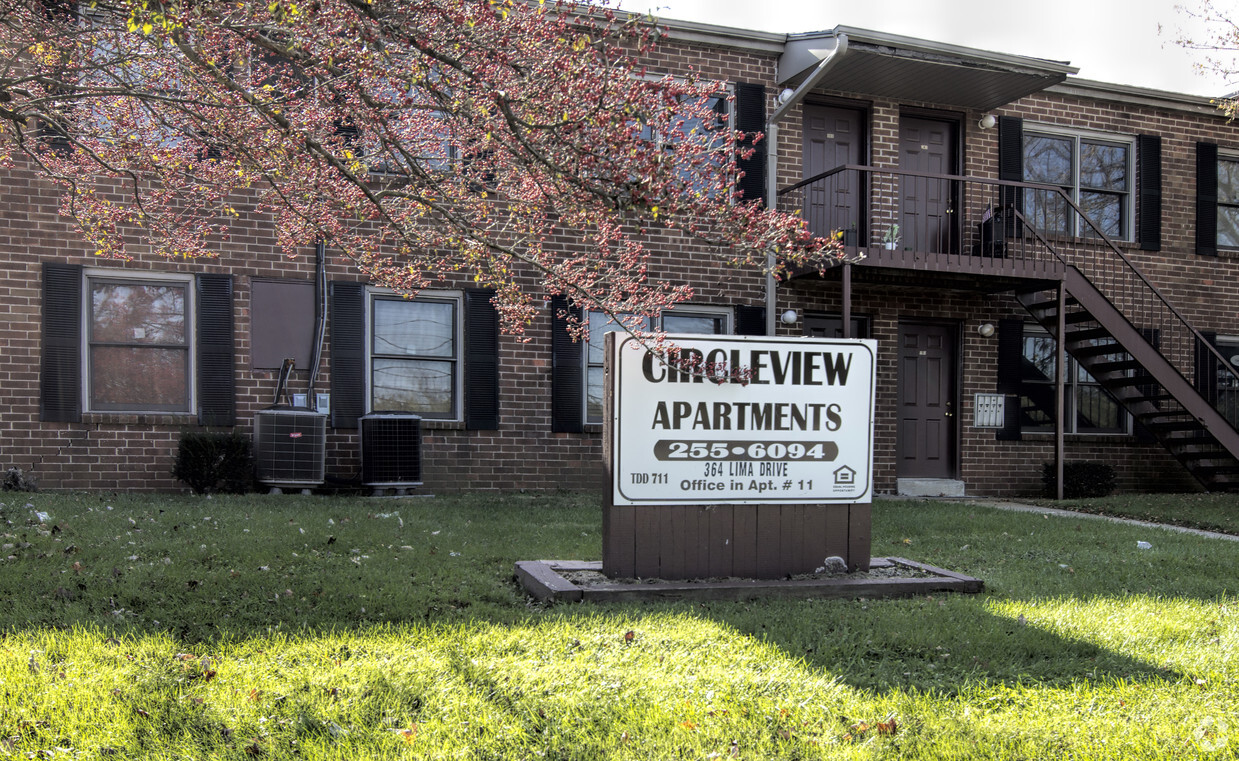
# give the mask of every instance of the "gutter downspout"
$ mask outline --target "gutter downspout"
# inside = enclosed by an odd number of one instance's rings
[[[321,363],[326,316],[326,285],[325,242],[320,237],[315,244],[315,318],[310,370],[307,389],[307,406],[311,409],[326,412],[318,409],[315,386]]]
[[[834,65],[848,51],[848,39],[846,34],[838,34],[835,38],[835,47],[819,63],[810,75],[793,92],[790,97],[779,103],[767,123],[766,135],[767,145],[767,175],[766,204],[768,209],[777,209],[778,181],[777,173],[778,163],[778,122],[825,78]],[[767,269],[765,295],[766,323],[766,336],[774,336],[777,324],[777,283],[772,273],[776,263],[775,253],[768,250],[766,260]]]

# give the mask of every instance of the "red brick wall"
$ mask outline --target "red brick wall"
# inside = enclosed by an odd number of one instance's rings
[[[39,422],[40,264],[50,260],[131,271],[218,272],[234,275],[238,431],[250,433],[254,412],[270,404],[275,386],[274,372],[252,370],[249,353],[250,281],[254,278],[312,279],[312,242],[307,241],[304,257],[289,261],[274,251],[269,219],[244,214],[216,261],[175,262],[145,252],[129,263],[94,260],[58,212],[58,191],[19,168],[0,171],[0,299],[6,317],[0,327],[0,466],[28,468],[48,488],[175,490],[184,488],[169,475],[179,434],[198,428],[193,415],[86,414],[80,424]],[[1151,253],[1126,245],[1124,250],[1198,327],[1232,334],[1239,294],[1239,254],[1224,252],[1214,259],[1194,256],[1194,143],[1204,139],[1239,152],[1239,130],[1212,114],[1051,93],[1031,96],[996,112],[1066,127],[1163,137],[1163,251]],[[1025,314],[1009,295],[857,284],[852,309],[869,317],[880,348],[875,440],[875,491],[895,490],[894,345],[900,319],[950,320],[959,325],[962,363],[960,390],[960,474],[971,494],[1017,496],[1039,490],[1041,463],[1053,459],[1052,437],[1027,434],[1022,442],[997,442],[992,430],[971,428],[973,393],[995,390],[996,338],[980,338],[976,325]],[[503,336],[500,346],[500,425],[497,431],[466,431],[461,424],[425,424],[425,490],[598,488],[601,484],[599,431],[560,435],[550,432],[550,313],[544,309],[527,333],[528,343]],[[698,304],[763,304],[762,278],[722,266],[681,236],[664,234],[651,237],[657,269],[696,287]],[[1122,491],[1194,489],[1184,471],[1157,447],[1127,437],[1073,436],[1067,442],[1068,459],[1105,460],[1116,467]],[[707,78],[767,83],[769,110],[773,110],[775,60],[771,55],[671,42],[646,62],[652,73],[694,71]],[[869,164],[896,167],[900,110],[937,105],[853,97],[870,114]],[[826,313],[840,311],[838,280],[808,277],[780,287],[777,308]],[[981,114],[957,112],[964,136],[964,174],[997,177],[997,132],[976,126]],[[779,186],[802,179],[800,113],[796,109],[779,125]],[[328,475],[334,479],[350,480],[358,471],[356,431],[328,429]],[[330,258],[329,279],[357,279],[345,262]],[[331,357],[327,347],[317,389],[331,391]],[[293,391],[305,390],[305,373],[294,374]],[[779,326],[780,333],[799,332],[800,326]]]
[[[313,281],[313,243],[307,240],[304,255],[291,261],[275,251],[270,219],[244,212],[215,260],[184,263],[140,251],[132,262],[102,261],[92,256],[58,212],[59,195],[51,185],[20,169],[0,170],[0,211],[7,223],[0,233],[0,301],[7,315],[0,329],[0,468],[21,467],[37,477],[44,488],[67,489],[181,490],[185,487],[170,476],[180,433],[198,428],[195,415],[86,413],[80,423],[47,423],[39,421],[39,388],[42,261],[65,262],[138,274],[151,271],[228,273],[233,276],[236,355],[237,432],[251,434],[254,412],[271,405],[276,384],[275,372],[253,370],[250,358],[250,281],[256,277]],[[424,490],[598,488],[602,479],[599,429],[580,434],[555,434],[550,431],[550,309],[543,309],[526,334],[528,343],[503,335],[500,342],[500,426],[495,431],[468,431],[462,423],[424,422]],[[758,274],[727,267],[680,234],[651,234],[648,247],[656,253],[651,275],[666,274],[695,286],[694,303],[716,305],[761,304],[763,283]],[[706,48],[669,46],[647,62],[652,73],[685,73],[692,69],[702,76],[724,80],[768,81],[773,78],[773,60],[736,51],[712,52]],[[329,479],[347,481],[359,474],[357,431],[328,429],[327,468]],[[358,275],[329,251],[328,279],[358,279]],[[331,358],[327,341],[316,390],[331,391]],[[297,371],[291,385],[294,392],[305,391],[307,373]],[[462,288],[470,283],[450,279],[445,288]]]
[[[1239,334],[1239,252],[1221,252],[1217,258],[1195,256],[1195,142],[1217,142],[1222,150],[1239,150],[1239,130],[1206,108],[1187,111],[1050,93],[1028,97],[992,113],[1022,117],[1025,121],[1121,135],[1154,134],[1162,137],[1162,251],[1145,253],[1134,243],[1119,244],[1121,249],[1198,329]],[[995,391],[997,337],[981,338],[976,331],[978,324],[1008,318],[1030,319],[1011,294],[984,295],[935,288],[877,286],[858,283],[853,286],[852,313],[869,317],[880,349],[875,436],[875,492],[895,491],[895,343],[899,319],[949,320],[959,323],[963,357],[960,384],[960,476],[970,494],[1004,496],[1028,495],[1041,491],[1041,465],[1054,459],[1052,434],[1025,434],[1021,442],[996,441],[994,431],[971,427],[974,393]],[[1073,435],[1066,438],[1067,459],[1105,461],[1116,469],[1119,491],[1193,491],[1201,488],[1159,445],[1142,443],[1131,436]],[[836,92],[822,94],[830,100],[866,109],[870,118],[868,164],[879,167],[898,167],[898,120],[902,110],[933,109],[932,103],[902,103]],[[944,110],[944,118],[957,117],[963,131],[963,175],[997,178],[997,130],[983,130],[977,125],[983,113]],[[838,314],[841,310],[839,278],[821,280],[812,276],[779,289],[779,308]],[[780,126],[780,187],[802,180],[800,113],[792,113]],[[885,215],[878,198],[871,216]],[[890,220],[871,226],[876,235]]]

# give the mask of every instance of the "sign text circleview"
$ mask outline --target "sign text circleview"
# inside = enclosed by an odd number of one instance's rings
[[[649,353],[635,337],[608,335],[613,504],[720,504],[862,502],[871,500],[872,441],[876,342],[869,340],[728,337],[692,335],[667,336],[686,366],[706,369],[688,372]],[[716,384],[711,375],[730,379]]]

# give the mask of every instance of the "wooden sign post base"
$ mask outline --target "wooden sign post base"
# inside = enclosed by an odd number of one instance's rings
[[[603,573],[612,578],[696,579],[719,578],[778,579],[822,570],[828,557],[841,557],[850,570],[869,570],[871,547],[871,507],[870,503],[783,505],[666,505],[616,506],[607,499],[603,515]]]
[[[873,412],[876,344],[870,341],[675,335],[676,347],[654,354],[638,339],[611,332],[604,337],[603,447],[607,482],[603,508],[603,573],[609,577],[677,580],[731,578],[770,580],[837,570],[840,558],[850,571],[870,569]]]

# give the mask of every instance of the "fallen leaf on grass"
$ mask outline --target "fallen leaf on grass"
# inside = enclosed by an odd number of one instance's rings
[[[879,735],[894,735],[898,728],[895,716],[889,716],[886,720],[871,724],[865,721],[858,722],[848,727],[851,731],[844,734],[842,738],[844,741],[863,740],[866,734],[873,732]]]
[[[635,632],[629,629],[624,635],[624,640],[626,643],[630,643],[634,640],[635,636]]]

